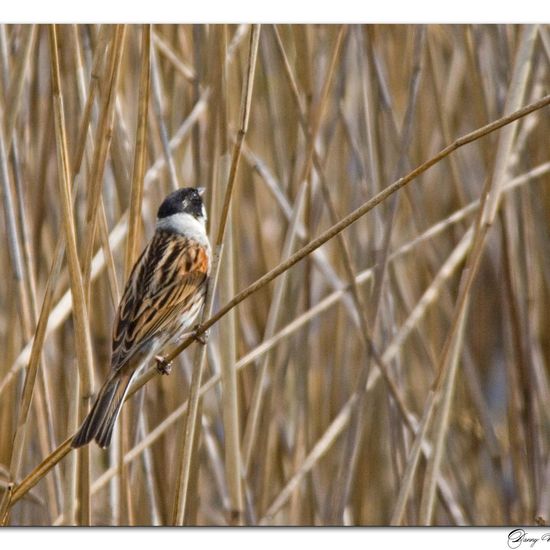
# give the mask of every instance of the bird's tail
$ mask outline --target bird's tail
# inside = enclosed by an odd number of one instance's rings
[[[100,447],[105,448],[109,446],[113,431],[114,425],[120,412],[129,385],[133,377],[134,372],[129,372],[117,371],[110,376],[101,389],[89,413],[77,433],[71,441],[71,447],[76,448],[84,445],[95,439]]]

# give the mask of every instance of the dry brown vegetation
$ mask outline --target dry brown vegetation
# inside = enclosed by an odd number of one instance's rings
[[[0,290],[0,519],[6,525],[389,525],[492,525],[550,522],[549,402],[550,320],[550,108],[550,29],[545,26],[320,26],[314,25],[18,26],[0,26],[0,168],[3,283]],[[112,319],[129,269],[153,230],[157,205],[172,188],[205,185],[210,234],[218,255],[204,329],[211,327],[207,346],[186,341],[169,377],[159,377],[153,367],[142,375],[122,412],[111,448],[105,452],[92,445],[73,452],[68,445],[109,367]]]

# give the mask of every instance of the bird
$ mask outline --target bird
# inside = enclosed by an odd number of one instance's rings
[[[114,427],[130,384],[140,369],[155,359],[161,373],[168,374],[172,365],[163,359],[165,355],[175,349],[180,341],[192,333],[190,329],[204,304],[211,265],[211,249],[206,229],[207,216],[202,197],[205,188],[179,188],[165,198],[158,209],[154,234],[133,267],[121,299],[113,325],[111,364],[110,373],[100,390],[91,409],[71,442],[72,448],[78,448],[94,440],[102,448],[109,447]]]

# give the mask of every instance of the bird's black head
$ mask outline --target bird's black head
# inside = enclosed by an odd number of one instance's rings
[[[159,220],[175,214],[182,213],[189,214],[198,219],[205,219],[206,215],[201,196],[204,192],[204,188],[180,188],[166,197],[160,206],[157,215]]]

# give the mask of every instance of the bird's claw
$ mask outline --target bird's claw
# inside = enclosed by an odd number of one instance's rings
[[[205,346],[207,342],[209,337],[209,330],[207,330],[203,332],[198,333],[200,326],[201,325],[196,325],[194,328],[192,335],[195,340]]]
[[[157,364],[156,366],[158,371],[161,375],[168,375],[171,373],[172,367],[172,362],[170,361],[166,361],[166,359],[159,355],[155,357]]]

